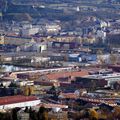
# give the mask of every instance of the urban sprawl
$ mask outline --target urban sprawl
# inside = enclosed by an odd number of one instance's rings
[[[0,0],[0,120],[120,120],[120,0]]]

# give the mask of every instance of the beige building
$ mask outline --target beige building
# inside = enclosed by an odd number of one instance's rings
[[[0,44],[4,44],[15,45],[22,45],[31,41],[33,39],[30,37],[26,37],[12,36],[0,36]]]
[[[96,38],[94,37],[85,37],[87,38],[83,38],[82,41],[83,43],[87,43],[92,44],[96,42]]]
[[[4,44],[4,36],[2,34],[0,37],[0,44]]]
[[[71,42],[76,40],[76,37],[74,36],[56,36],[58,37],[54,37],[52,38],[56,41],[63,42]]]
[[[48,36],[46,37],[40,37],[39,39],[35,38],[37,41],[43,40],[44,41],[52,41],[65,42],[72,42],[78,40],[80,40],[79,37],[73,36],[56,36],[50,37],[52,36]]]
[[[52,41],[65,42],[77,42],[82,43],[82,38],[79,36],[65,35],[67,36],[46,36],[38,37],[34,37],[35,41],[39,42],[42,41]]]

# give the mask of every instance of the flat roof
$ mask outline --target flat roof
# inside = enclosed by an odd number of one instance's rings
[[[59,104],[55,104],[47,103],[49,104],[43,103],[42,103],[37,106],[44,106],[46,108],[68,108],[68,106],[66,105]]]
[[[12,96],[0,97],[0,105],[4,105],[9,104],[17,103],[31,101],[38,100],[37,97],[33,96],[27,96],[19,95],[15,95],[17,96]]]
[[[106,79],[110,78],[108,79],[113,78],[120,78],[120,73],[113,73],[109,74],[104,74],[106,75],[102,74],[92,75],[87,75],[82,78],[90,78],[93,79],[91,78],[96,79]]]

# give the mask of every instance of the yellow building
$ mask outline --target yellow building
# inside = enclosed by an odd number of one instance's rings
[[[60,36],[52,38],[56,40],[56,41],[63,42],[71,42],[76,40],[76,37],[74,36]]]
[[[4,44],[4,36],[2,34],[0,37],[0,44]]]
[[[0,36],[0,44],[4,44],[15,45],[22,45],[31,41],[33,39],[30,37],[26,37],[12,36]]]
[[[69,36],[65,35],[67,36],[55,36],[46,38],[46,40],[51,41],[65,42],[76,42],[74,41],[80,42],[81,40],[81,38],[76,36]]]
[[[83,41],[82,39],[83,43],[87,43],[92,44],[96,42],[96,38],[94,37],[85,37],[87,38],[83,38]]]

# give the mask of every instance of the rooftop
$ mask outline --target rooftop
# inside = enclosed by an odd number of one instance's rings
[[[70,77],[70,76],[73,77],[82,77],[86,75],[88,75],[88,71],[86,70],[82,70],[80,71],[70,71],[66,72],[52,73],[47,75],[47,78],[51,80],[53,80],[61,78]]]
[[[99,79],[107,79],[116,78],[120,78],[120,73],[113,73],[109,74],[102,74],[92,75],[88,75],[84,76],[84,78],[88,78]]]
[[[4,105],[9,104],[17,103],[31,101],[38,100],[37,97],[33,96],[27,96],[17,95],[15,96],[10,96],[4,97],[0,97],[0,105]]]
[[[40,104],[37,106],[42,106],[42,105],[46,108],[68,108],[68,106],[67,105],[57,104],[48,104],[50,103],[46,104],[46,103],[43,104],[44,103]]]
[[[78,97],[76,94],[72,93],[61,93],[59,96],[59,98],[64,98],[67,99],[65,98],[73,99],[77,99]]]

